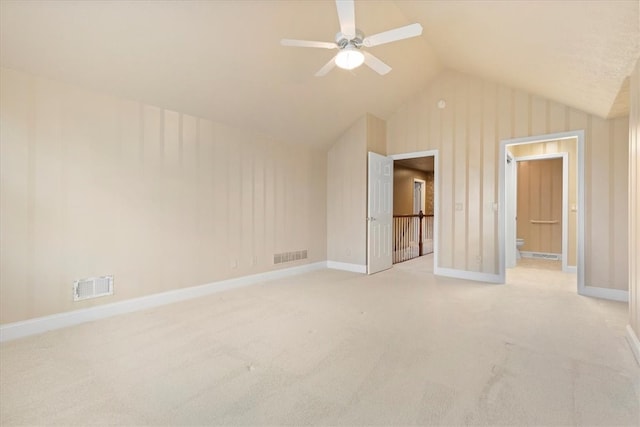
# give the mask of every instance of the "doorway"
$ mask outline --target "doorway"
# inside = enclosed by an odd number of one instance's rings
[[[432,254],[428,259],[433,259],[434,266],[437,265],[437,212],[438,194],[437,150],[425,151],[388,156],[394,160],[393,213],[393,264]]]
[[[529,265],[556,257],[562,260],[560,270],[569,273],[577,273],[577,292],[582,293],[584,285],[584,139],[583,131],[570,132],[501,141],[500,158],[500,197],[499,228],[500,276],[503,283],[506,277],[505,269],[517,266],[517,250],[516,239],[526,234],[529,238],[529,246],[526,238],[520,241],[521,257],[524,253]],[[521,173],[530,173],[522,165],[533,165],[533,162],[554,159],[562,164],[556,165],[553,173],[550,169],[545,172],[532,172],[528,178],[539,179],[533,186],[532,194],[519,194],[523,191],[527,191],[518,178]],[[562,189],[552,190],[555,198],[553,202],[546,196],[541,199],[540,188],[551,185],[551,174],[559,175],[563,178],[555,177],[556,181],[560,180]],[[518,206],[537,203],[546,205],[534,207],[531,213],[522,213],[531,206]],[[561,237],[557,234],[552,238],[552,233],[561,229]]]

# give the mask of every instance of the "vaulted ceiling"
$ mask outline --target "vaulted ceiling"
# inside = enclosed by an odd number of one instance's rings
[[[363,66],[351,72],[337,68],[323,78],[314,77],[314,73],[334,55],[332,50],[283,47],[278,43],[281,38],[332,41],[339,27],[334,1],[280,1],[22,1],[2,0],[0,4],[0,62],[3,66],[234,125],[289,142],[326,146],[366,111],[386,119],[405,101],[428,85],[443,69],[454,69],[519,88],[605,118],[628,112],[624,83],[640,53],[640,1],[356,1],[356,27],[369,35],[418,21],[425,29],[422,36],[369,49],[394,69],[384,77]]]

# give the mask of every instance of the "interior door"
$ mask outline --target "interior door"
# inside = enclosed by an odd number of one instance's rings
[[[422,183],[418,182],[419,181],[414,181],[414,203],[413,214],[417,214],[420,212],[419,211],[423,210],[422,205]]]
[[[367,273],[371,274],[391,268],[392,264],[392,215],[393,203],[392,199],[393,177],[393,160],[384,156],[369,151],[368,156],[368,202],[367,225],[367,240],[368,244],[367,257]]]

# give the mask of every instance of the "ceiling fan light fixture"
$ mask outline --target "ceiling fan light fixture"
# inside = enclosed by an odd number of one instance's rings
[[[354,69],[360,66],[364,63],[365,58],[363,53],[358,49],[354,46],[350,45],[341,50],[335,57],[335,63],[338,67],[343,69],[350,70]]]

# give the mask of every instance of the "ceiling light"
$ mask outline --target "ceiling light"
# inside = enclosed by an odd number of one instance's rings
[[[347,46],[338,53],[335,58],[335,64],[342,69],[351,70],[356,68],[363,64],[364,60],[364,54],[352,45]]]

